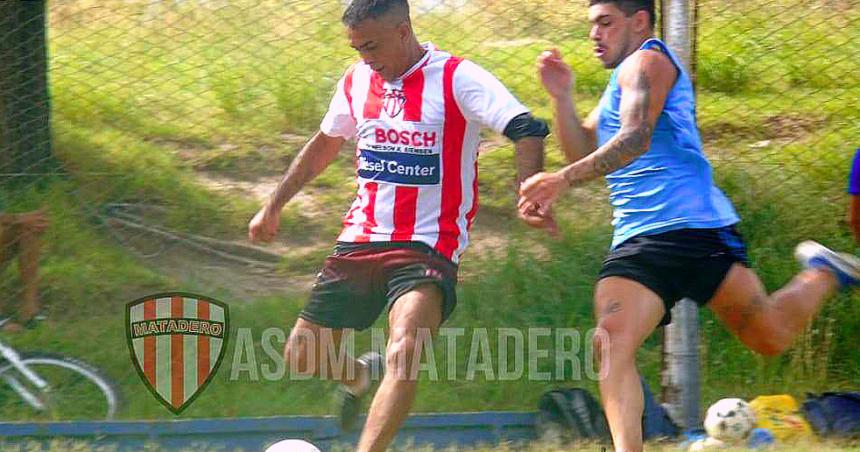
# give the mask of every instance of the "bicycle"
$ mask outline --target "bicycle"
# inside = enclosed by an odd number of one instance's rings
[[[10,346],[0,341],[0,413],[0,418],[3,422],[14,421],[60,421],[90,419],[113,419],[120,405],[119,394],[115,384],[100,371],[91,365],[78,359],[58,354],[38,352],[28,353],[20,353]],[[0,320],[0,327],[10,320],[8,318]]]

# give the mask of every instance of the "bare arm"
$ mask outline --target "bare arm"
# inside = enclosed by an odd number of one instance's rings
[[[599,113],[598,109],[593,110],[584,122],[579,120],[572,97],[569,95],[553,100],[556,133],[559,138],[561,148],[568,162],[574,163],[588,156],[596,150],[596,119]]]
[[[582,184],[595,178],[608,174],[626,166],[649,150],[653,129],[662,111],[669,92],[674,84],[677,74],[676,69],[665,55],[650,50],[637,53],[630,57],[635,59],[626,65],[619,76],[619,82],[622,90],[621,107],[621,129],[611,140],[589,155],[555,173],[543,173],[532,178],[523,185],[521,192],[523,196],[520,203],[520,209],[545,209],[554,202],[564,189]]]
[[[517,186],[533,175],[542,171],[544,164],[544,152],[543,139],[536,137],[526,137],[519,140],[514,143],[516,154],[517,178]]]
[[[335,160],[341,147],[345,140],[339,137],[330,137],[321,132],[317,132],[303,148],[293,161],[276,189],[272,194],[269,201],[272,210],[280,211],[287,202],[306,184],[317,176]]]
[[[526,180],[533,175],[539,173],[543,170],[544,160],[544,143],[542,138],[534,137],[525,137],[515,142],[518,188]],[[555,237],[558,233],[558,227],[551,211],[546,211],[539,213],[533,209],[529,211],[519,211],[518,214],[521,220],[532,227],[546,230]]]
[[[584,122],[579,119],[572,95],[574,84],[574,74],[570,67],[563,62],[560,53],[556,48],[543,53],[538,59],[538,71],[543,85],[553,101],[556,133],[559,138],[561,148],[569,163],[573,163],[587,156],[596,149],[596,123],[599,112],[596,108]]]
[[[632,57],[638,59],[619,75],[619,81],[622,91],[620,110],[621,128],[613,138],[587,157],[565,168],[562,173],[570,185],[580,185],[589,180],[608,174],[626,166],[648,151],[654,127],[662,111],[667,97],[676,77],[676,70],[666,56],[653,52],[642,52]]]
[[[266,203],[251,221],[249,225],[249,238],[253,241],[271,241],[277,233],[280,217],[280,212],[289,200],[299,192],[303,186],[315,178],[335,160],[341,147],[345,140],[339,137],[330,137],[321,132],[317,132],[295,158],[281,181]]]

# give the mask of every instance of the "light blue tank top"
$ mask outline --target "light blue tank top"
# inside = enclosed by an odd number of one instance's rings
[[[849,180],[849,186],[848,193],[852,195],[860,195],[860,149],[857,149],[852,166],[850,173]]]
[[[730,201],[714,183],[711,166],[703,152],[696,121],[695,97],[691,81],[678,59],[664,43],[657,39],[649,39],[639,49],[655,49],[667,55],[678,70],[678,78],[668,96],[663,110],[653,131],[650,149],[629,165],[606,176],[606,181],[610,191],[610,202],[614,209],[612,249],[634,236],[656,234],[673,230],[719,228],[737,223],[739,218]],[[628,60],[625,60],[613,73],[599,104],[598,143],[601,147],[620,131],[620,111],[621,89],[617,80],[619,72]]]

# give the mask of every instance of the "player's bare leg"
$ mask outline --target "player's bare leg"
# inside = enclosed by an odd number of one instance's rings
[[[285,362],[290,372],[296,371],[302,375],[311,375],[337,381],[347,386],[354,386],[362,384],[363,368],[354,358],[345,353],[340,353],[342,340],[345,330],[328,328],[319,325],[299,317],[286,344],[284,354]]]
[[[665,313],[665,307],[659,296],[638,282],[619,277],[608,277],[600,280],[596,287],[595,300],[598,332],[595,336],[595,356],[600,357],[600,393],[616,452],[640,452],[643,447],[643,436],[641,422],[644,405],[644,398],[639,375],[635,362],[636,352],[648,336],[656,329]]]
[[[757,275],[750,269],[739,264],[735,264],[708,305],[732,333],[736,335],[747,347],[760,354],[770,356],[779,354],[786,350],[814,317],[824,303],[838,288],[837,278],[831,272],[821,269],[808,269],[795,276],[789,284],[769,296]]]
[[[853,255],[835,252],[815,242],[809,241],[799,244],[794,255],[805,269],[783,288],[769,296],[755,273],[739,264],[732,268],[709,305],[733,333],[752,350],[765,355],[776,355],[788,348],[818,312],[823,304],[836,290],[856,287],[860,282],[860,258]]]
[[[17,254],[19,258],[19,270],[23,287],[23,291],[20,296],[4,297],[0,306],[4,315],[14,315],[17,320],[4,323],[3,331],[18,331],[39,312],[40,308],[38,288],[39,281],[38,274],[38,264],[41,248],[41,236],[48,226],[48,219],[44,212],[40,210],[31,213],[8,215],[0,214],[0,272],[4,271],[7,265]],[[19,301],[21,306],[15,306]]]
[[[357,447],[357,452],[383,452],[391,442],[402,423],[406,418],[415,397],[417,385],[416,371],[418,363],[413,363],[416,348],[421,346],[419,335],[421,331],[429,332],[435,334],[442,321],[443,294],[435,284],[424,284],[405,294],[396,301],[389,314],[390,334],[386,352],[386,369],[385,374],[369,409],[367,420]]]
[[[0,213],[0,271],[4,270],[13,257],[13,246],[15,242],[16,233],[15,233],[12,220],[9,215]]]
[[[6,269],[14,257],[17,249],[17,226],[13,224],[12,217],[8,215],[0,214],[0,275]],[[0,311],[4,315],[12,315],[10,305],[15,297],[10,295],[10,290],[4,287],[0,287],[1,291],[4,295],[0,296]],[[7,281],[4,285],[9,283]]]
[[[26,222],[20,226],[19,251],[19,269],[23,285],[22,302],[17,314],[18,321],[23,324],[27,322],[37,315],[40,310],[39,294],[38,289],[39,280],[38,273],[38,265],[41,248],[41,237],[42,230],[37,227],[32,227]]]

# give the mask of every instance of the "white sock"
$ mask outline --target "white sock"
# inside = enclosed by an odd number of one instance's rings
[[[346,390],[355,396],[360,396],[369,390],[371,384],[370,377],[370,371],[369,367],[365,362],[357,361],[359,365],[358,369],[357,382],[354,386],[345,385]]]

